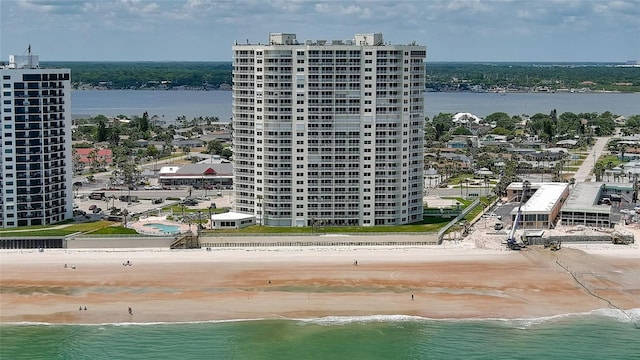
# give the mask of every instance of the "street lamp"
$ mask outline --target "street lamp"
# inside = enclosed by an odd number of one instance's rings
[[[467,178],[465,179],[466,187],[466,199],[468,199],[469,195],[469,179]]]
[[[202,211],[199,210],[198,213],[198,218],[197,233],[198,237],[200,234],[200,230],[201,232],[202,226],[201,219]]]

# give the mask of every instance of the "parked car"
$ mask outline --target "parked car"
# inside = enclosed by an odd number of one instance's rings
[[[94,210],[93,208],[93,213],[96,214],[102,212],[102,209],[100,208],[95,208]]]
[[[94,210],[97,208],[97,205],[93,204],[91,205],[90,205],[88,209],[93,211]]]
[[[198,201],[194,199],[185,199],[182,203],[183,205],[190,206],[194,206],[198,204]]]

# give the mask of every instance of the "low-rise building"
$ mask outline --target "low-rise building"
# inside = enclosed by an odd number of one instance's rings
[[[580,225],[596,227],[611,227],[611,206],[600,204],[600,200],[602,192],[603,183],[577,183],[561,212],[561,224],[571,226],[576,225]]]
[[[217,188],[227,188],[233,185],[233,165],[228,162],[218,162],[220,163],[194,164],[189,164],[181,166],[165,166],[160,169],[158,176],[159,183],[165,186],[190,186],[197,189],[200,188],[210,189]]]
[[[528,194],[524,194],[526,202],[522,206],[521,210],[522,214],[519,227],[523,229],[547,229],[553,227],[558,219],[563,205],[569,196],[569,184],[557,182],[550,182],[548,183],[531,183]],[[513,182],[507,188],[507,196],[515,201],[519,201],[523,195],[524,191],[524,186],[522,182]],[[518,210],[517,207],[512,210],[511,215],[512,221],[514,221]]]

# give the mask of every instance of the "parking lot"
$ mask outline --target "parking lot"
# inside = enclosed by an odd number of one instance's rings
[[[74,201],[74,212],[79,220],[83,218],[93,220],[102,218],[107,219],[112,215],[111,209],[117,209],[113,216],[120,216],[122,211],[126,209],[129,216],[148,215],[156,215],[162,208],[174,205],[180,205],[185,197],[179,195],[184,195],[184,191],[178,190],[166,191],[168,190],[126,191],[105,191],[105,197],[99,200],[90,198],[91,191],[86,191],[77,195]],[[194,191],[190,199],[194,199],[186,204],[186,209],[201,209],[205,214],[209,207],[216,208],[226,208],[231,207],[232,202],[230,194],[226,196],[218,195],[209,196],[202,193],[202,191]],[[109,220],[116,221],[122,220],[114,217]]]

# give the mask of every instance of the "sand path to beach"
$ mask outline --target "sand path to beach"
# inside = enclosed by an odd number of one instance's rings
[[[410,315],[432,318],[526,318],[583,312],[610,307],[609,303],[594,296],[576,281],[576,277],[590,290],[624,309],[640,308],[640,262],[636,252],[590,254],[582,250],[565,248],[553,253],[542,248],[516,252],[503,250],[447,249],[440,247],[408,248],[319,248],[273,248],[171,251],[167,250],[107,251],[88,250],[0,251],[0,322],[101,323],[203,321],[212,320],[269,318],[304,318],[328,316]],[[134,315],[127,313],[130,306]],[[131,266],[122,265],[130,260]]]

